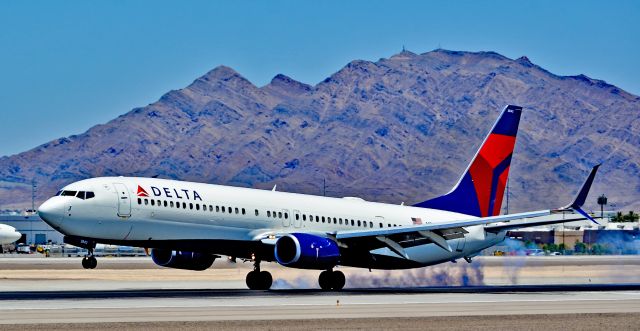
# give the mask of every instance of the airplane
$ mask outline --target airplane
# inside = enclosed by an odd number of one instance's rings
[[[98,265],[93,253],[97,243],[133,246],[151,250],[151,258],[158,266],[192,270],[204,270],[210,267],[216,258],[226,256],[234,262],[237,258],[254,263],[254,269],[245,276],[248,288],[255,290],[268,290],[273,280],[270,273],[259,268],[262,261],[275,262],[287,267],[320,270],[318,281],[322,290],[341,290],[345,284],[345,275],[335,267],[344,266],[372,269],[402,269],[422,267],[462,259],[468,262],[484,249],[503,241],[508,230],[539,225],[567,222],[561,219],[540,221],[533,218],[573,210],[596,223],[582,208],[599,165],[594,167],[573,202],[561,208],[504,215],[500,212],[522,110],[519,106],[509,105],[504,108],[472,160],[452,190],[447,194],[412,205],[369,202],[357,197],[336,198],[265,190],[152,178],[126,177],[101,177],[82,180],[66,186],[39,207],[39,214],[44,221],[65,235],[64,242],[88,249],[88,255],[82,259],[83,268],[94,268]]]
[[[0,245],[9,244],[13,243],[20,239],[23,235],[14,228],[14,227],[4,224],[0,224]]]

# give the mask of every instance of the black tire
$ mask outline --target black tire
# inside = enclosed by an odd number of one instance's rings
[[[247,274],[246,279],[246,284],[249,289],[253,290],[257,290],[259,289],[260,281],[259,283],[260,276],[259,278],[259,273],[255,271],[252,271]]]
[[[332,279],[333,281],[332,272],[330,271],[325,271],[321,272],[318,279],[319,285],[321,289],[327,291],[331,290],[332,286]]]
[[[269,290],[273,282],[273,280],[272,276],[269,272],[265,271],[261,271],[259,274],[260,284],[260,289],[265,290]]]
[[[97,260],[94,256],[90,256],[88,259],[88,264],[90,269],[95,269],[97,266]]]
[[[344,274],[340,271],[335,271],[333,272],[332,273],[332,289],[337,291],[342,290],[346,282],[346,279]]]
[[[83,268],[85,269],[89,269],[89,259],[87,257],[83,257],[81,263]]]

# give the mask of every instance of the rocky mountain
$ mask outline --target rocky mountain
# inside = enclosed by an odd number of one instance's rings
[[[596,208],[595,196],[604,192],[619,209],[640,209],[640,98],[605,82],[584,76],[557,76],[534,64],[525,57],[514,60],[493,52],[460,52],[441,49],[418,55],[407,51],[375,62],[355,60],[317,85],[311,86],[279,74],[266,86],[258,87],[227,66],[217,67],[183,89],[168,92],[156,102],[141,108],[136,108],[105,124],[95,126],[83,134],[57,139],[20,154],[0,158],[0,209],[30,207],[32,179],[38,184],[36,202],[42,202],[65,184],[88,177],[114,175],[151,176],[249,187],[270,188],[277,183],[280,190],[334,196],[359,196],[367,200],[414,203],[446,192],[454,184],[502,108],[510,103],[525,107],[511,172],[510,187],[510,211],[555,207],[570,200],[592,165],[604,162],[587,207]]]

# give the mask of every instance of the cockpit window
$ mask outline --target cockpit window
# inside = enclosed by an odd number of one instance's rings
[[[88,191],[73,191],[61,190],[55,195],[64,196],[74,196],[82,200],[94,198],[95,196],[94,192]]]
[[[56,196],[60,196],[63,191],[64,190],[60,190],[54,195]]]

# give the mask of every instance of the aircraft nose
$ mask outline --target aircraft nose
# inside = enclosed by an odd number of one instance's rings
[[[21,233],[20,233],[16,231],[12,234],[11,233],[11,238],[12,242],[14,242],[18,240],[22,237]]]
[[[41,218],[47,223],[53,227],[59,227],[62,221],[64,214],[64,205],[59,199],[51,198],[43,203],[38,209],[38,213]]]

